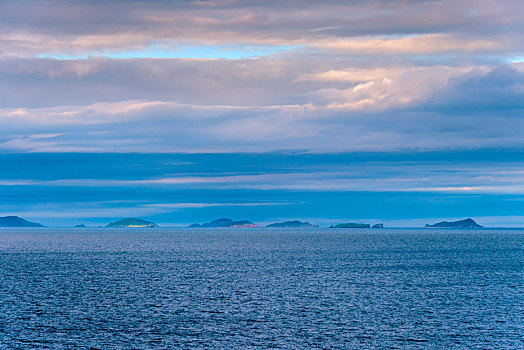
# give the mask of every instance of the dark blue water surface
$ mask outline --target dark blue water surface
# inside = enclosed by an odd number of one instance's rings
[[[263,348],[440,349],[507,349],[524,348],[524,231],[369,230],[337,230],[333,229],[291,230],[253,229],[249,230],[123,229],[1,229],[0,234],[0,348],[77,349]]]

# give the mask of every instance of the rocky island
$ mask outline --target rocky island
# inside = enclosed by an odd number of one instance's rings
[[[331,225],[330,228],[369,228],[371,227],[370,224],[354,223],[341,223],[343,224]]]
[[[193,224],[187,227],[192,228],[255,228],[259,226],[250,221],[246,220],[235,221],[231,219],[225,218],[221,218],[208,223],[198,224]]]
[[[466,219],[449,222],[448,221],[444,221],[430,225],[431,224],[426,224],[425,227],[428,228],[482,228],[483,226],[476,223],[473,219],[469,218]]]
[[[273,223],[266,226],[266,227],[271,228],[309,228],[318,227],[318,225],[314,225],[309,223],[310,222],[302,222],[297,220],[293,220],[291,221],[287,221],[279,223]]]
[[[6,216],[4,217],[0,217],[0,227],[45,227],[44,225],[26,220],[17,216]]]
[[[109,224],[105,227],[108,228],[157,228],[160,227],[156,224],[152,222],[145,220],[133,218],[127,218]]]
[[[75,225],[74,228],[86,228],[85,224],[81,223],[82,224]]]

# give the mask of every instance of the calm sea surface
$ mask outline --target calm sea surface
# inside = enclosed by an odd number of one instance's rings
[[[333,229],[285,230],[111,229],[0,229],[0,349],[78,349],[262,348],[433,349],[524,349],[524,231],[378,230],[337,230]]]

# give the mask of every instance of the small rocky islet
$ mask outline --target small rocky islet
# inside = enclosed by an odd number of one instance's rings
[[[293,220],[291,221],[287,221],[278,223],[274,223],[267,225],[266,226],[266,227],[271,228],[313,228],[318,227],[318,225],[314,225],[308,222],[302,222],[298,220]]]
[[[473,219],[469,218],[461,220],[455,221],[448,222],[450,221],[443,221],[433,224],[426,224],[425,227],[428,228],[483,228],[483,226],[476,223]]]
[[[107,225],[106,228],[157,228],[160,226],[159,225],[149,221],[140,219],[132,218],[125,218]]]
[[[255,228],[259,226],[248,220],[243,220],[235,221],[231,219],[227,218],[220,218],[207,223],[200,224],[196,223],[187,227],[192,228]]]
[[[331,225],[330,228],[384,228],[384,226],[382,223],[376,224],[375,223],[372,227],[370,224],[362,223],[340,223],[342,224]]]

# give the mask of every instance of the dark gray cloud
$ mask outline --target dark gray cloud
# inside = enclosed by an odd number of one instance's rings
[[[504,65],[496,67],[487,74],[474,70],[462,76],[455,77],[450,80],[450,89],[437,98],[431,103],[450,113],[463,112],[472,114],[485,113],[496,115],[500,113],[510,115],[514,113],[516,117],[522,117],[521,113],[524,109],[524,64],[518,65]]]

